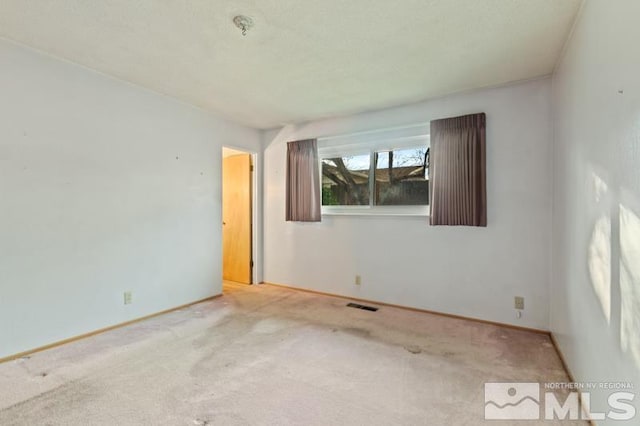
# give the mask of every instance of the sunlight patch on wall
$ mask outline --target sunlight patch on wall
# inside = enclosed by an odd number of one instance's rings
[[[593,187],[592,189],[595,196],[595,200],[598,204],[607,193],[608,187],[606,183],[597,175],[594,173],[592,173],[592,179],[593,177],[592,183]]]
[[[610,322],[611,310],[610,306],[611,296],[611,222],[608,217],[602,216],[597,221],[594,227],[588,252],[588,266],[593,289],[600,303],[604,315],[608,323]]]
[[[640,219],[633,211],[620,204],[620,248],[621,252],[620,265],[621,316],[621,341],[622,349],[632,357],[636,364],[640,369]]]

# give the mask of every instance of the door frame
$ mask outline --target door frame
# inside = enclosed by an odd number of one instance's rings
[[[262,213],[261,196],[262,196],[260,174],[259,154],[255,151],[243,147],[225,144],[220,148],[221,160],[221,167],[220,172],[221,180],[220,203],[220,212],[222,218],[223,200],[222,191],[223,177],[222,168],[224,165],[223,159],[224,159],[223,149],[227,148],[243,154],[249,154],[251,158],[252,169],[251,174],[251,239],[251,254],[253,265],[251,272],[251,285],[261,283],[261,279],[260,274],[262,270],[262,265],[261,238],[262,232],[261,227],[262,223],[261,218]],[[223,272],[221,267],[220,272],[220,276],[222,280]],[[221,239],[222,241],[222,220],[221,221]],[[223,255],[221,250],[221,257]]]

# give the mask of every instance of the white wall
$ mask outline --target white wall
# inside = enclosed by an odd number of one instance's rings
[[[264,220],[264,281],[333,293],[542,329],[548,329],[551,207],[550,166],[550,79],[542,79],[516,85],[451,96],[433,101],[375,112],[303,124],[265,133]],[[487,114],[487,154],[488,228],[430,227],[425,217],[323,217],[321,224],[285,223],[285,161],[287,141],[355,132],[423,122],[434,119],[483,111]],[[513,297],[517,295],[526,297],[526,308],[523,318],[516,320]],[[362,275],[362,286],[353,284],[356,273]]]
[[[640,81],[640,52],[637,43],[640,38],[640,29],[637,20],[640,15],[640,3],[636,0],[620,0],[615,2],[593,1],[586,2],[562,61],[553,79],[555,138],[554,156],[553,263],[551,310],[551,329],[557,339],[577,381],[636,381],[636,389],[640,387]],[[591,398],[603,402],[602,394]]]
[[[229,145],[260,151],[260,135],[256,131],[226,122],[195,108],[89,70],[0,40],[0,357],[221,293],[221,145]],[[133,305],[123,306],[123,291],[133,290]]]

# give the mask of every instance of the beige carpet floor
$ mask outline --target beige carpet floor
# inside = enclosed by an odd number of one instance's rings
[[[520,424],[515,421],[484,422],[484,382],[563,382],[568,380],[549,338],[545,335],[383,306],[376,313],[344,307],[346,300],[264,285],[256,286],[226,285],[223,297],[0,365],[0,425],[435,425]],[[539,422],[521,421],[528,426]]]

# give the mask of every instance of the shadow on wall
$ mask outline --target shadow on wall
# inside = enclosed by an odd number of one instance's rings
[[[619,336],[621,349],[640,370],[640,218],[639,209],[634,210],[630,205],[637,205],[631,193],[623,189],[620,193],[626,195],[623,203],[601,177],[592,171],[592,188],[595,204],[591,206],[597,213],[588,250],[588,266],[593,293],[602,309],[602,313],[614,336]]]

